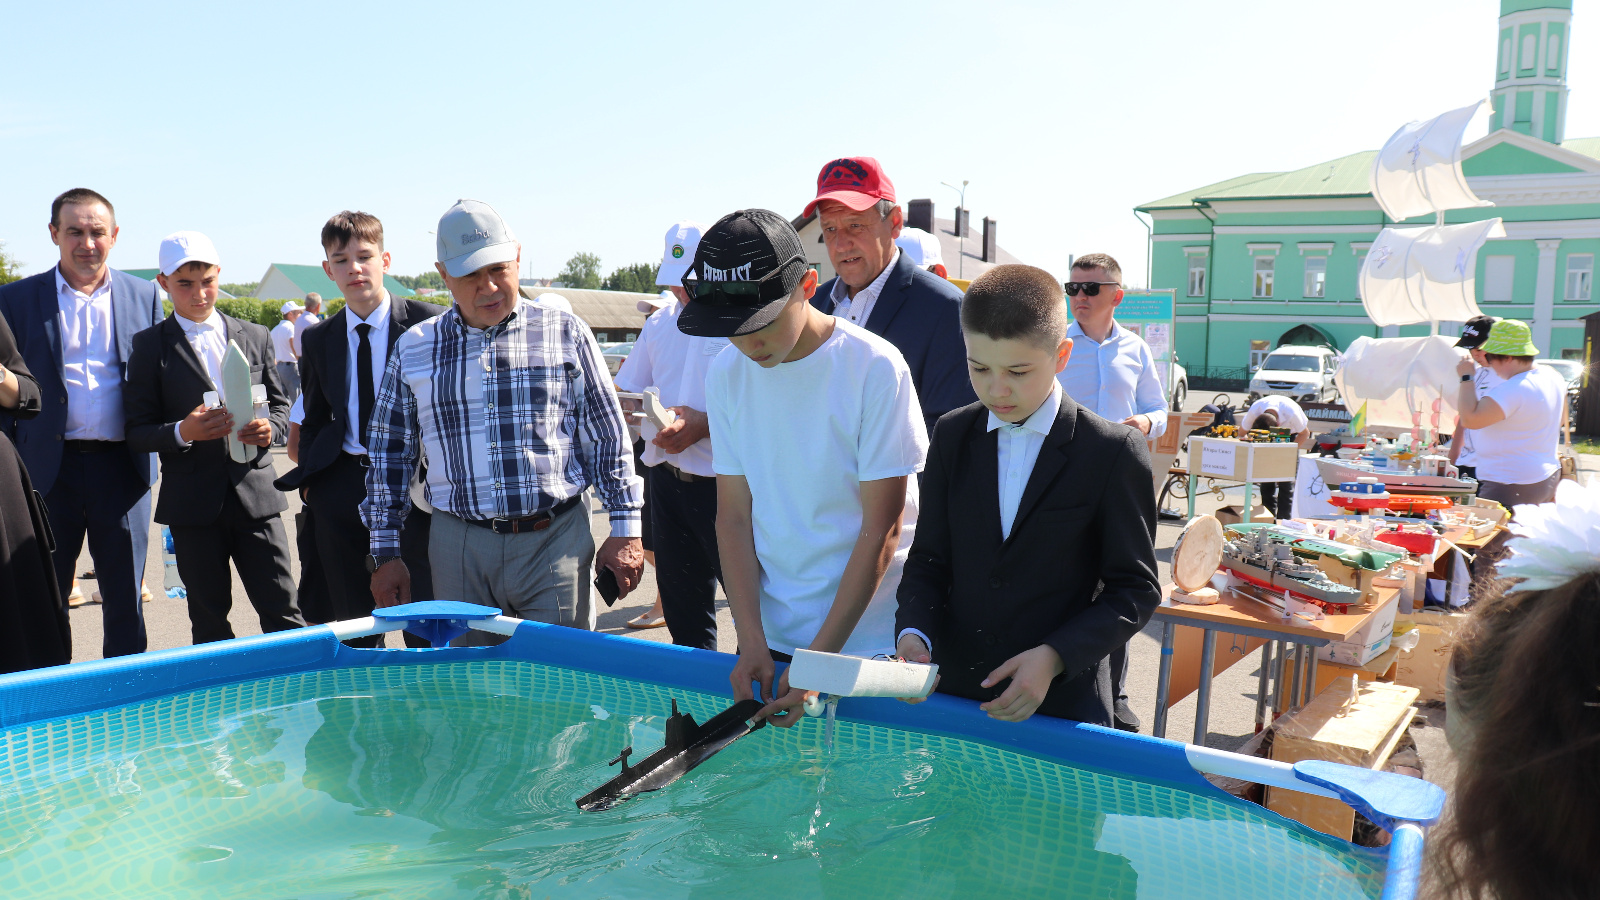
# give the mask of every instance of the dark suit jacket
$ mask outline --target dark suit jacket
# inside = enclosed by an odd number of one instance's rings
[[[247,515],[263,519],[287,509],[286,498],[272,486],[274,471],[269,448],[255,447],[250,463],[233,462],[224,439],[192,442],[186,449],[179,444],[173,428],[202,402],[204,392],[221,389],[213,384],[174,315],[135,336],[123,396],[128,443],[140,451],[159,451],[164,482],[154,514],[155,522],[177,526],[203,526],[217,521],[227,491],[234,491]],[[252,383],[265,385],[275,439],[286,434],[289,403],[277,376],[271,339],[267,328],[221,314],[228,340],[238,345],[250,364]],[[235,429],[249,420],[250,411],[234,412]]]
[[[10,325],[23,358],[40,387],[40,413],[29,422],[0,410],[0,426],[12,436],[32,479],[35,490],[48,495],[59,471],[67,418],[67,396],[64,380],[62,348],[54,269],[0,287],[0,312]],[[162,306],[154,284],[114,269],[110,271],[115,342],[125,384],[134,336],[163,319]],[[135,472],[147,488],[157,476],[154,455],[129,447]]]
[[[974,402],[976,397],[967,373],[965,348],[960,322],[961,291],[950,282],[913,265],[909,256],[900,254],[864,327],[893,343],[908,363],[930,434],[940,415]],[[837,277],[821,286],[812,299],[813,305],[831,315],[835,306],[831,296]]]
[[[295,490],[310,484],[318,474],[334,463],[340,455],[347,426],[348,375],[350,366],[346,309],[341,310],[304,332],[300,363],[304,416],[299,435],[299,466],[277,480],[279,490]],[[391,294],[387,349],[392,352],[398,337],[412,326],[443,313],[445,307]]]
[[[1161,600],[1153,545],[1156,513],[1146,441],[1135,430],[1100,419],[1065,396],[1025,487],[1010,537],[1002,542],[999,509],[997,434],[987,430],[988,410],[978,403],[944,416],[934,432],[922,484],[916,533],[898,592],[897,630],[915,627],[930,637],[934,662],[940,665],[939,691],[982,701],[997,697],[1010,682],[983,689],[982,679],[1012,656],[1045,643],[1055,649],[1065,665],[1038,712],[1108,726],[1112,724],[1112,701],[1105,657],[1144,626]]]

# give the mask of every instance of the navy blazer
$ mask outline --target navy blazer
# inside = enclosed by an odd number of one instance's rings
[[[965,347],[960,322],[960,305],[963,294],[954,284],[914,265],[909,256],[901,252],[864,327],[887,340],[899,350],[909,366],[929,434],[941,415],[972,403],[977,399],[967,372]],[[835,305],[831,297],[837,277],[820,286],[812,300],[814,307],[832,315]]]
[[[247,516],[261,520],[286,510],[286,497],[272,486],[275,476],[271,452],[265,447],[250,447],[251,462],[236,463],[228,453],[226,439],[191,442],[186,448],[179,444],[174,427],[201,403],[205,392],[216,389],[175,315],[136,336],[123,396],[128,443],[133,447],[159,452],[165,481],[154,512],[155,522],[178,526],[206,526],[215,522],[222,511],[227,490],[233,490]],[[274,439],[287,435],[289,404],[276,372],[272,340],[266,327],[220,314],[227,340],[238,345],[250,364],[252,384],[265,385]],[[248,419],[248,411],[235,414],[235,427],[242,427]]]
[[[0,410],[0,427],[13,437],[37,491],[47,496],[59,471],[67,417],[67,401],[54,267],[44,272],[0,287],[0,313],[9,322],[24,360],[40,387],[42,406],[39,416],[25,422]],[[114,269],[109,271],[112,289],[112,316],[121,377],[125,380],[134,336],[165,318],[155,284]],[[128,448],[136,474],[147,487],[155,482],[157,468],[154,454]]]
[[[938,691],[981,701],[1000,696],[1010,680],[985,689],[981,682],[1008,658],[1048,643],[1063,660],[1064,672],[1053,681],[1038,712],[1110,727],[1114,692],[1106,657],[1146,625],[1161,598],[1154,548],[1156,513],[1146,441],[1136,430],[1103,420],[1065,396],[1024,489],[1009,537],[1001,538],[997,432],[987,430],[988,410],[979,403],[944,416],[933,433],[922,483],[916,534],[899,584],[896,632],[914,627],[931,638],[933,661],[941,666]]]

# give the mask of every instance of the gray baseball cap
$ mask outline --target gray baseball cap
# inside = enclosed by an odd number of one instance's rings
[[[492,264],[515,261],[518,257],[519,247],[509,227],[492,207],[483,202],[469,199],[460,199],[441,216],[436,234],[437,259],[452,277],[462,277]]]

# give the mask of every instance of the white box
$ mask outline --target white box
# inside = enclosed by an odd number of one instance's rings
[[[1398,605],[1398,593],[1370,616],[1362,627],[1348,636],[1346,641],[1335,641],[1317,649],[1318,659],[1350,666],[1362,666],[1387,649],[1392,639],[1392,632]]]

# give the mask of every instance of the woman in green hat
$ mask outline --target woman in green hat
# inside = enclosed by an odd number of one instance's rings
[[[1564,411],[1565,384],[1557,373],[1533,363],[1539,352],[1532,341],[1530,327],[1523,321],[1507,319],[1495,322],[1480,349],[1493,372],[1505,380],[1480,398],[1472,382],[1476,366],[1472,358],[1463,358],[1457,367],[1461,380],[1458,406],[1462,428],[1472,429],[1480,496],[1508,506],[1552,501],[1561,474],[1557,450],[1559,429]]]

